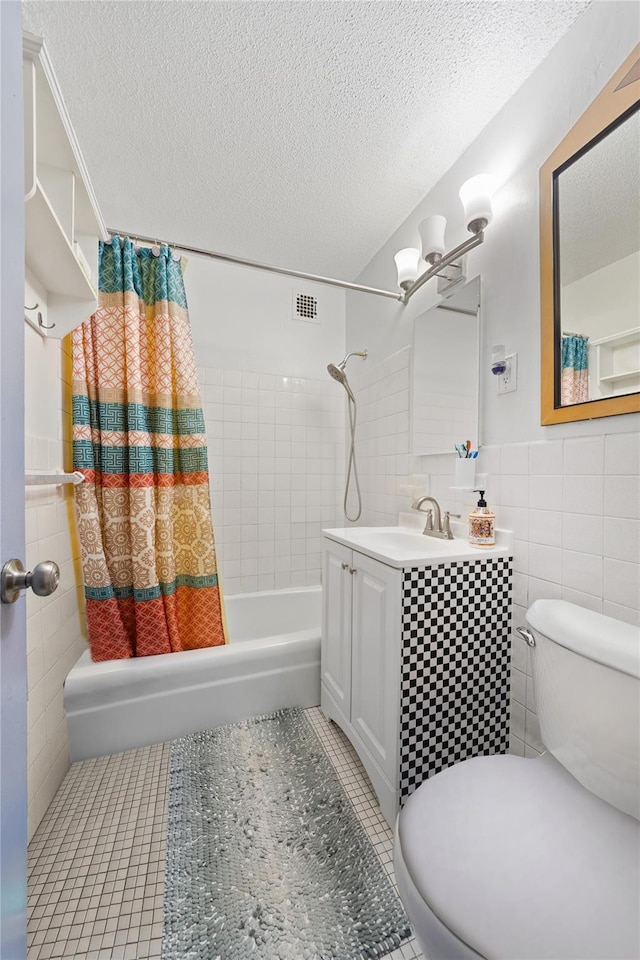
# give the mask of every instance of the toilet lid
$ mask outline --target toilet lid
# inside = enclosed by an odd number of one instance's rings
[[[428,780],[408,799],[400,815],[398,827],[403,859],[416,888],[436,916],[458,937],[484,957],[494,960],[618,958],[640,958],[640,823],[586,791],[549,753],[534,761],[506,755],[466,760]]]

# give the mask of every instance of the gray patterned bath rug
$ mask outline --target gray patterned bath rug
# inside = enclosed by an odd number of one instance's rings
[[[387,956],[411,934],[402,905],[325,753],[321,743],[302,710],[292,709],[181,738],[172,744],[169,783],[169,802],[162,960],[370,960]]]

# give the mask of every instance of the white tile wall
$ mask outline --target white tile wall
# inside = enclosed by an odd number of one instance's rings
[[[399,488],[410,472],[409,459],[409,428],[410,348],[406,347],[378,364],[363,363],[350,374],[358,405],[356,441],[356,454],[363,498],[363,511],[360,524],[377,525],[395,522],[399,510],[406,508],[405,498],[399,497]]]
[[[209,455],[214,529],[225,594],[309,585],[321,582],[321,527],[342,525],[342,492],[344,476],[344,435],[345,393],[331,378],[317,379],[204,367],[200,371]]]
[[[86,647],[79,604],[83,602],[79,589],[79,546],[71,531],[74,527],[72,491],[70,487],[45,486],[26,488],[26,565],[28,570],[42,560],[51,559],[57,562],[62,573],[58,590],[48,598],[37,598],[30,590],[26,594],[27,616],[28,717],[28,831],[31,838],[69,768],[68,741],[63,706],[63,682],[70,668]],[[68,430],[69,404],[69,356],[66,342],[41,340],[29,327],[27,331],[26,408],[27,430],[25,456],[27,472],[52,471],[71,466]]]
[[[513,626],[522,625],[527,607],[537,598],[559,598],[640,625],[640,439],[636,433],[603,435],[482,447],[477,470],[489,474],[487,499],[496,512],[498,525],[515,531]],[[353,378],[360,409],[357,452],[364,497],[362,524],[396,524],[399,511],[409,509],[411,497],[400,489],[409,485],[411,475],[429,476],[429,490],[444,508],[466,516],[475,500],[474,495],[451,490],[455,456],[412,457],[409,453],[409,346]],[[534,756],[541,748],[528,648],[514,636],[512,686],[512,751],[521,755]]]

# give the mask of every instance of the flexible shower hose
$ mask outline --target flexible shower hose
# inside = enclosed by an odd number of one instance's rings
[[[355,437],[357,410],[355,398],[348,394],[348,404],[350,428],[350,447],[343,505],[344,514],[347,520],[354,522],[360,518],[362,510],[362,501],[355,454]],[[348,511],[347,504],[352,473],[355,481],[358,503],[356,516],[350,516]]]

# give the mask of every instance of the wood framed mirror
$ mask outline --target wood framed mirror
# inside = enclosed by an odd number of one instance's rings
[[[640,45],[636,48],[540,169],[541,328],[541,424],[548,425],[640,411]]]

